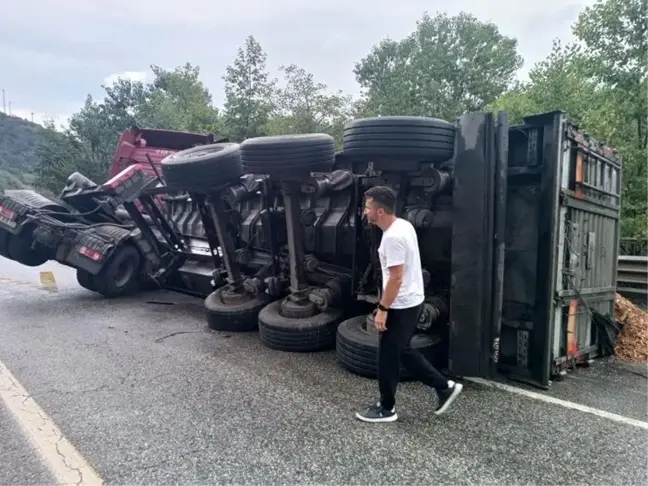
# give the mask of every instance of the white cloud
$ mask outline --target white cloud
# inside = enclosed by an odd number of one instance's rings
[[[333,14],[350,17],[362,16],[366,18],[399,20],[413,15],[418,17],[423,10],[447,10],[452,13],[461,10],[472,12],[480,17],[489,18],[498,23],[518,24],[522,20],[575,5],[593,4],[591,0],[546,0],[542,2],[519,2],[515,0],[492,0],[486,3],[479,0],[441,0],[435,3],[424,0],[411,0],[399,3],[397,10],[393,3],[374,0],[325,0],[306,2],[299,0],[248,0],[244,2],[223,3],[210,0],[183,0],[180,8],[176,0],[139,0],[135,6],[131,0],[78,0],[71,2],[64,0],[23,0],[19,3],[10,3],[3,13],[9,18],[18,17],[38,21],[30,12],[39,11],[42,24],[49,24],[53,15],[71,24],[83,18],[88,29],[92,28],[92,22],[101,22],[112,19],[134,25],[174,26],[189,25],[193,27],[220,27],[236,23],[236,28],[240,30],[260,21],[270,22],[295,12],[307,14],[302,20],[307,24],[323,14]],[[385,31],[391,26],[384,24]]]
[[[94,60],[87,60],[65,54],[48,52],[46,48],[39,50],[6,45],[0,46],[0,61],[5,66],[11,63],[20,63],[22,68],[30,70],[34,72],[42,72],[48,70],[62,70],[77,69],[81,68],[88,69],[94,68],[103,69],[109,69],[110,63]]]
[[[185,62],[201,65],[201,78],[212,92],[216,103],[221,104],[223,96],[222,75],[247,35],[254,35],[268,53],[268,66],[275,77],[278,65],[295,63],[311,72],[331,89],[357,94],[359,88],[352,73],[353,65],[385,36],[400,40],[414,30],[416,22],[426,10],[433,16],[437,10],[453,15],[463,11],[472,13],[481,20],[495,22],[503,34],[517,38],[519,51],[526,62],[519,76],[524,77],[530,68],[549,54],[553,38],[557,37],[566,42],[572,39],[570,28],[580,11],[595,0],[544,0],[540,2],[457,0],[409,0],[399,3],[396,9],[392,0],[314,0],[307,3],[302,0],[253,0],[227,3],[205,0],[140,0],[134,4],[131,0],[22,0],[3,6],[3,27],[0,31],[0,85],[12,90],[17,105],[38,107],[41,111],[68,112],[60,106],[73,100],[82,101],[88,92],[101,97],[100,83],[110,83],[119,78],[146,80],[148,66],[154,63],[169,69]]]
[[[104,85],[110,85],[116,82],[120,79],[128,80],[133,81],[138,81],[145,82],[149,77],[149,73],[142,71],[123,71],[125,72],[111,74],[104,78]]]
[[[49,24],[53,15],[67,24],[84,29],[91,29],[94,22],[116,21],[135,25],[172,26],[186,25],[209,28],[234,24],[245,27],[246,23],[280,17],[283,12],[302,8],[305,4],[300,0],[276,0],[272,2],[264,0],[248,0],[244,2],[223,3],[210,0],[183,0],[180,5],[176,0],[140,0],[135,4],[130,0],[76,0],[72,3],[65,0],[23,0],[19,3],[9,3],[2,13],[8,18],[19,17],[24,19],[32,16],[33,11],[38,11],[40,15],[32,20],[41,25]],[[332,0],[333,7],[345,6],[343,1]],[[324,5],[313,8],[317,10],[331,10],[331,6]],[[79,19],[84,19],[85,23],[76,25]],[[60,34],[65,35],[63,29]]]

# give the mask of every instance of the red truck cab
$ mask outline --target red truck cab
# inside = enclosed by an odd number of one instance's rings
[[[214,135],[169,130],[147,129],[141,129],[136,126],[121,133],[110,168],[108,176],[112,178],[131,165],[138,165],[145,171],[154,174],[153,165],[159,173],[162,160],[170,154],[196,146],[214,143]]]

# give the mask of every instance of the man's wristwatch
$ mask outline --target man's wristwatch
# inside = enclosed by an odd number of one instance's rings
[[[378,309],[384,312],[387,312],[389,309],[382,305],[383,304],[378,303]]]

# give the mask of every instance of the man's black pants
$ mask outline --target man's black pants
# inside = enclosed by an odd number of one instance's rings
[[[423,303],[415,307],[400,309],[391,309],[387,312],[386,331],[380,333],[378,356],[378,374],[381,403],[384,408],[390,410],[394,407],[401,362],[413,374],[415,378],[427,385],[438,390],[446,389],[449,381],[438,371],[429,362],[420,352],[410,347],[410,340],[416,329],[418,318],[423,309]]]

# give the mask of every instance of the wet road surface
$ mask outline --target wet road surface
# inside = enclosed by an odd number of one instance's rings
[[[206,328],[200,299],[162,291],[111,301],[78,287],[73,270],[51,263],[33,269],[0,258],[0,359],[106,484],[231,483],[298,484],[539,484],[647,484],[648,430],[470,382],[447,416],[434,417],[435,397],[420,384],[401,384],[398,399],[400,421],[392,424],[364,424],[353,419],[355,410],[377,396],[376,382],[349,374],[336,364],[334,352],[293,355],[264,348],[256,333],[236,334],[212,332]],[[579,370],[544,394],[647,422],[646,378],[601,360],[588,369]],[[52,484],[52,475],[16,419],[0,404],[0,475],[3,483]],[[39,282],[39,271],[53,270],[59,292],[46,291]]]

